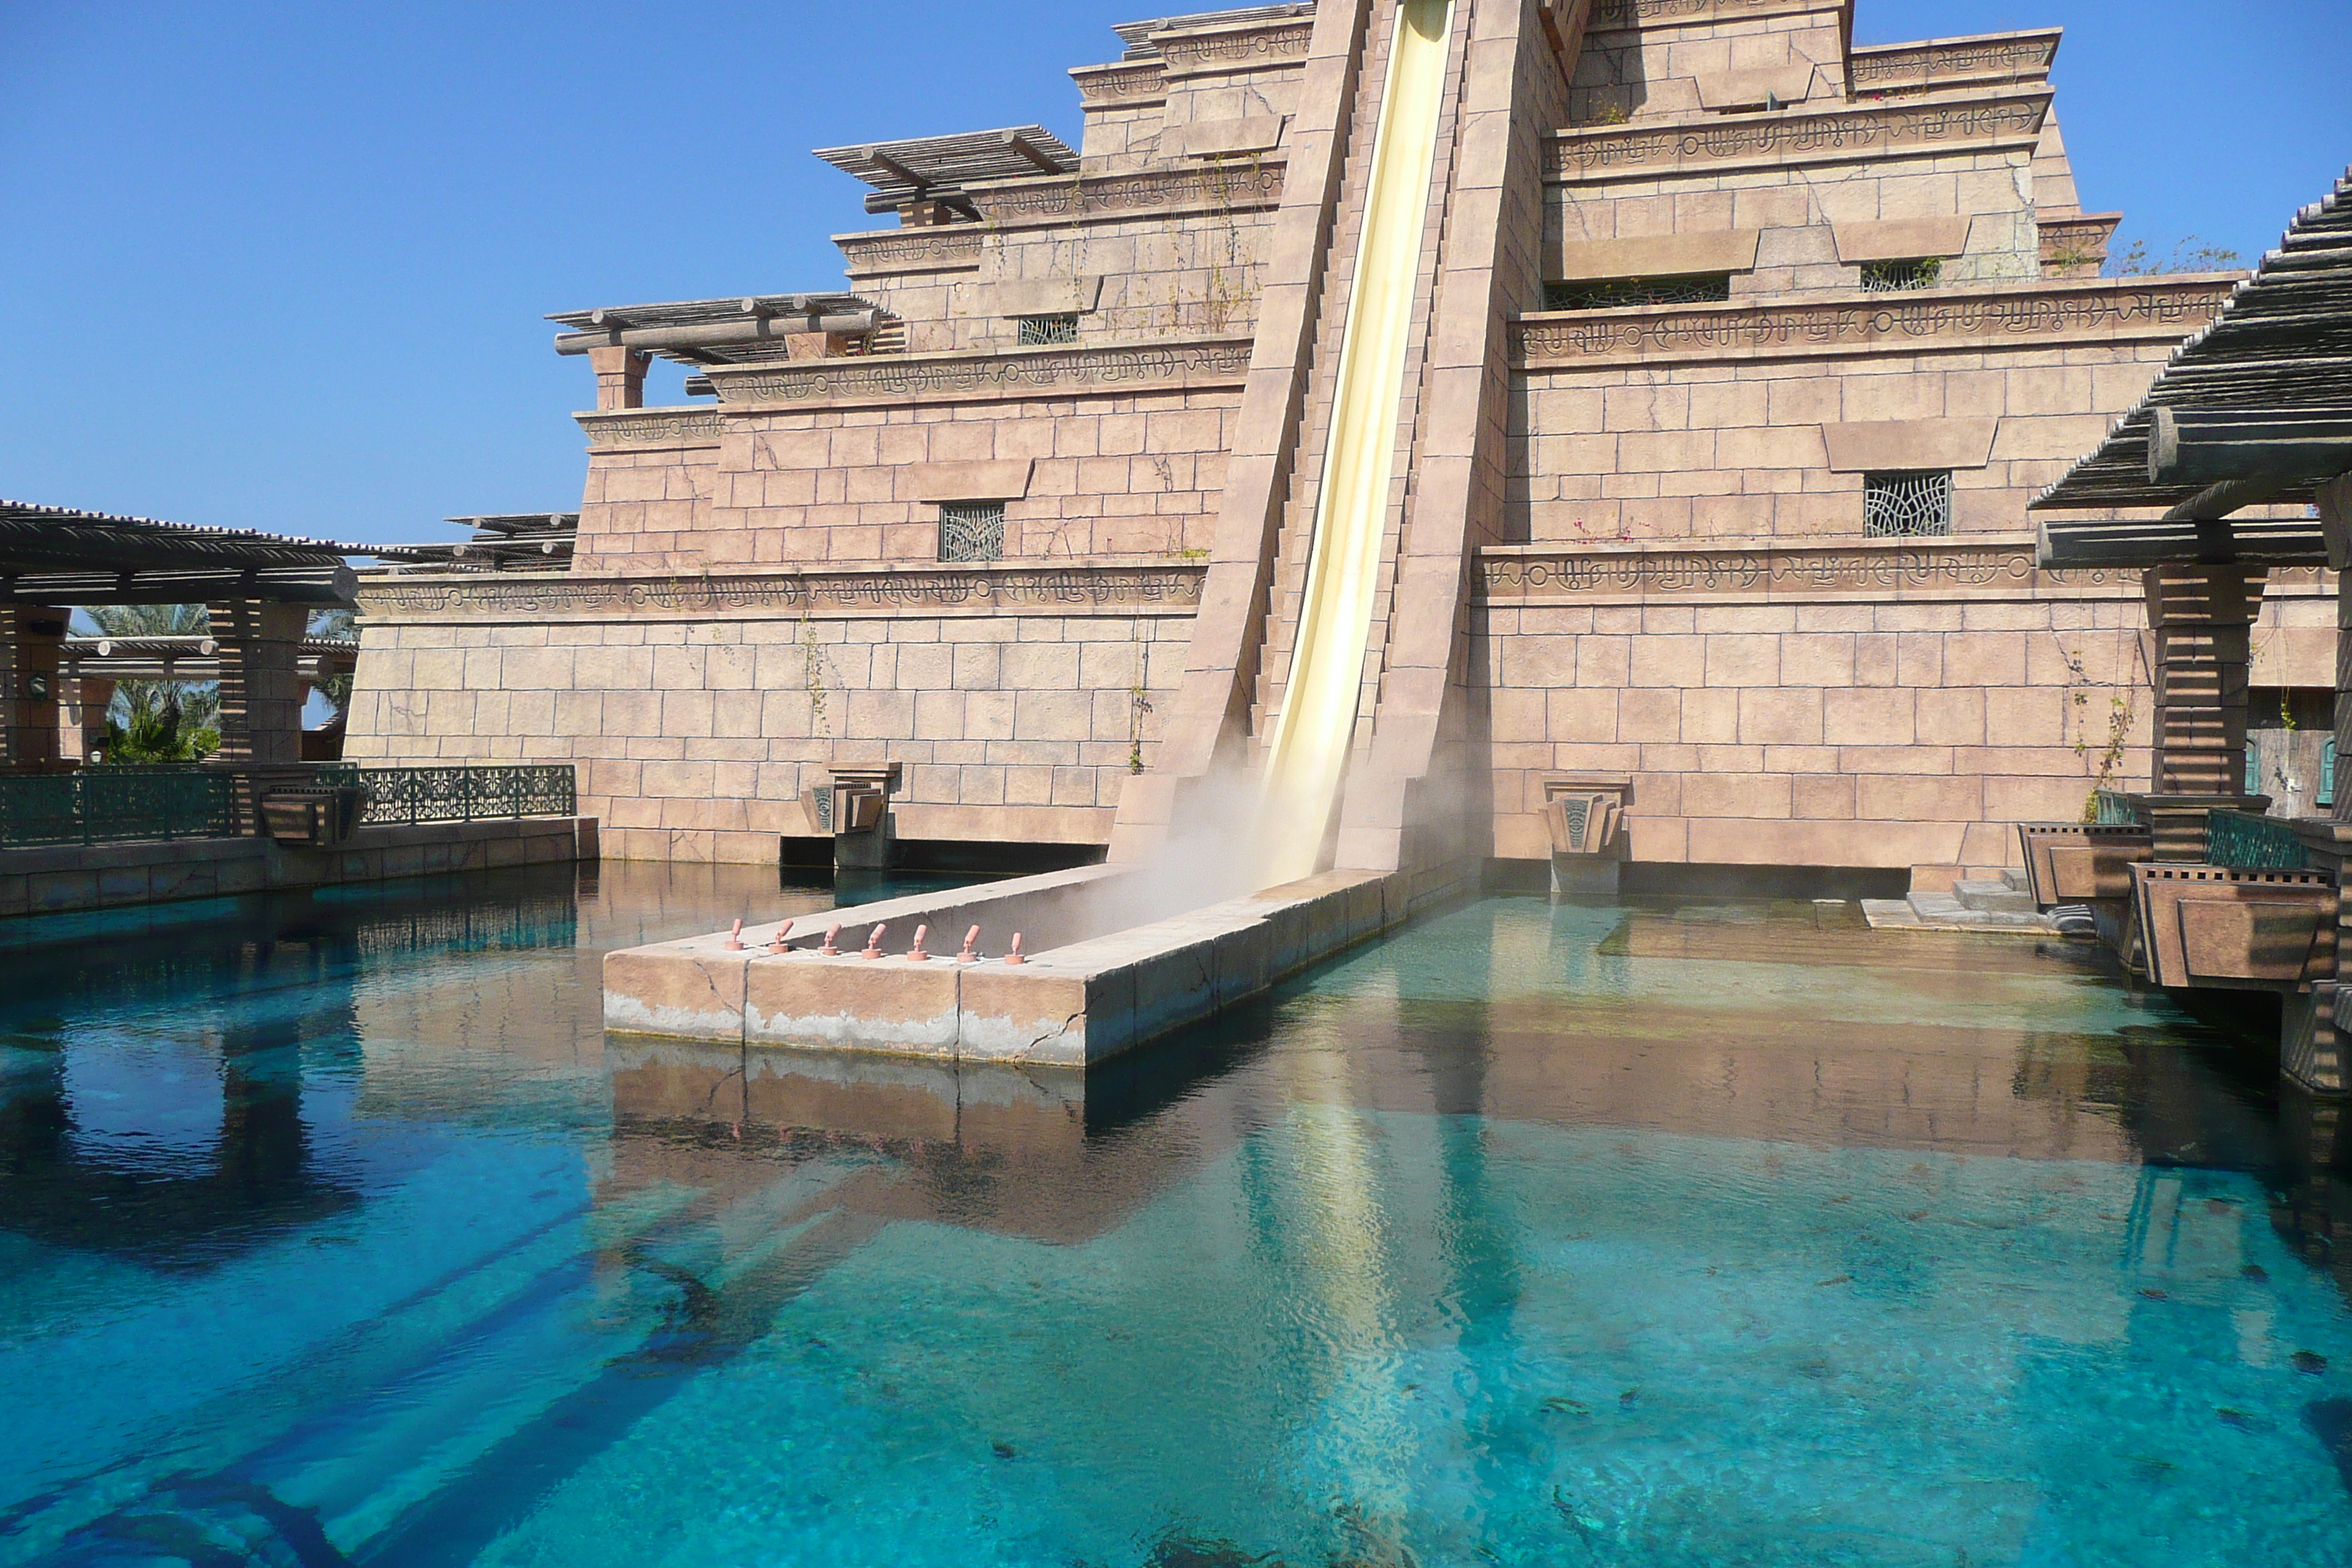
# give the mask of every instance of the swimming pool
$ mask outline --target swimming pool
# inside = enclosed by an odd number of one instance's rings
[[[542,873],[40,922],[0,931],[0,1563],[245,1562],[383,1564],[1872,1564],[2340,1563],[2352,1520],[2352,1330],[2331,1241],[2346,1208],[2325,1108],[2277,1102],[2263,1066],[2155,997],[2129,994],[2084,946],[1860,931],[1847,906],[1485,899],[1422,921],[1216,1026],[1088,1077],[743,1051],[603,1035],[595,962],[608,949],[824,907],[828,895],[727,868],[610,866],[588,889]]]

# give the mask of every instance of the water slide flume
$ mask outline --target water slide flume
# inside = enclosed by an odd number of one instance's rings
[[[1404,0],[1398,10],[1370,167],[1295,650],[1250,821],[1232,825],[1242,864],[1226,884],[1262,890],[1197,906],[1199,879],[1130,865],[1089,868],[835,911],[835,929],[875,928],[863,954],[782,932],[727,933],[608,953],[604,966],[605,1025],[615,1031],[771,1046],[1083,1067],[1230,1007],[1324,957],[1402,922],[1410,889],[1400,872],[1321,868],[1352,747],[1381,572],[1449,50],[1452,0]],[[971,960],[942,963],[883,944],[891,929],[980,927]],[[1024,932],[1026,961],[1007,963],[1004,944]]]
[[[1265,886],[1291,880],[1319,869],[1352,744],[1379,577],[1448,49],[1450,0],[1406,0],[1398,12],[1348,311],[1296,644],[1280,713],[1275,721],[1256,825],[1255,859]]]

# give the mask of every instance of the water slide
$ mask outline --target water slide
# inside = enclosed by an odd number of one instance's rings
[[[1398,14],[1365,202],[1352,294],[1349,303],[1297,634],[1284,699],[1271,741],[1259,820],[1263,885],[1275,886],[1318,871],[1350,754],[1375,598],[1448,50],[1451,0],[1402,0]]]

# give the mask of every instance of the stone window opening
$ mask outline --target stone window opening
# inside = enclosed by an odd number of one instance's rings
[[[1006,507],[1003,501],[940,502],[939,531],[938,559],[944,563],[995,561],[1003,559]]]
[[[1864,478],[1865,535],[1874,538],[1944,537],[1952,534],[1952,477],[1949,469],[1919,471],[1867,473]]]
[[[1893,292],[1920,290],[1936,287],[1940,279],[1942,258],[1867,261],[1860,265],[1861,289],[1866,292]]]
[[[1684,276],[1552,282],[1545,285],[1545,309],[1552,310],[1571,310],[1728,301],[1730,293],[1728,272]]]
[[[1076,342],[1078,337],[1078,316],[1074,313],[1016,316],[1016,342],[1019,346],[1034,346]]]

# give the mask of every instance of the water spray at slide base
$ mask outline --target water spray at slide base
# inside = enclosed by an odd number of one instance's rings
[[[943,965],[874,947],[856,962],[785,933],[730,933],[614,952],[604,961],[605,1023],[614,1031],[758,1045],[1083,1067],[1225,1010],[1322,959],[1402,923],[1414,893],[1407,869],[1339,867],[1339,819],[1356,743],[1375,626],[1407,387],[1418,363],[1412,350],[1453,41],[1453,0],[1403,0],[1396,5],[1378,118],[1363,166],[1360,226],[1341,329],[1295,644],[1256,778],[1223,772],[1186,779],[1185,809],[1150,857],[841,910],[844,922],[889,930],[982,928],[972,961]],[[1015,940],[1027,950],[1017,964],[1005,956]]]

